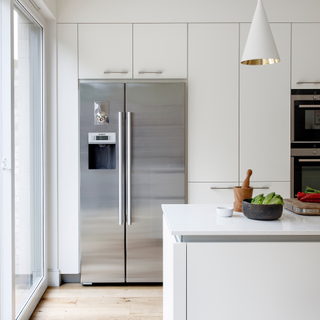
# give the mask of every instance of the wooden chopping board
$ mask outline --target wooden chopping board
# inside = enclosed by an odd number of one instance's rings
[[[320,215],[320,203],[317,203],[303,202],[295,198],[296,199],[284,199],[284,205],[285,209],[287,209],[295,213],[302,215]]]

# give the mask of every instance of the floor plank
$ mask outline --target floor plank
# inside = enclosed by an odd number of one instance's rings
[[[78,283],[64,284],[59,287],[49,287],[46,291],[33,314],[31,320],[101,320],[163,320],[163,310],[162,286],[83,286]]]

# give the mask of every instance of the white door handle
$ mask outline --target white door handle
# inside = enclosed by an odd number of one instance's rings
[[[11,171],[11,169],[6,166],[6,158],[3,158],[2,165],[2,169],[4,170]]]

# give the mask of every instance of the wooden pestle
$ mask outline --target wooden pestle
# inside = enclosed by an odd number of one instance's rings
[[[234,211],[238,212],[242,212],[242,202],[244,199],[248,199],[252,197],[253,192],[253,188],[251,187],[250,186],[250,178],[252,174],[252,170],[250,168],[247,172],[247,175],[241,187],[239,186],[233,188],[234,192],[235,201],[234,204]]]
[[[252,171],[250,168],[247,172],[247,175],[242,185],[242,188],[249,188],[250,180],[251,174],[252,176]]]

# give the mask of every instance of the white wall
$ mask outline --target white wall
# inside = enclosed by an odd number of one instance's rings
[[[251,22],[257,2],[257,0],[147,0],[123,0],[119,1],[111,0],[57,0],[57,19],[58,23],[125,23],[170,22]],[[264,5],[270,22],[320,22],[320,0],[264,0]]]
[[[56,17],[57,9],[56,0],[43,0],[44,3],[47,8],[50,12],[55,19]]]

